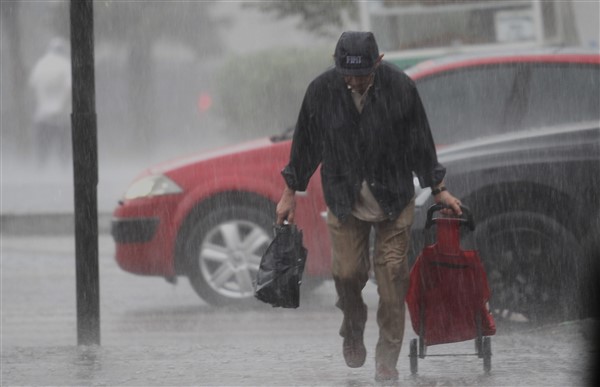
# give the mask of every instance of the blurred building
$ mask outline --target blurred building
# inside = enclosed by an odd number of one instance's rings
[[[160,158],[159,152],[175,139],[172,152],[186,152],[193,147],[219,145],[219,138],[198,145],[198,130],[208,128],[219,134],[219,119],[211,115],[211,108],[199,113],[198,102],[200,96],[210,92],[214,71],[218,70],[222,59],[230,55],[249,53],[271,48],[294,46],[305,47],[317,45],[334,46],[336,38],[319,37],[298,28],[298,19],[292,18],[277,20],[273,15],[243,6],[242,2],[188,2],[168,4],[171,15],[178,24],[191,26],[169,35],[161,31],[174,30],[174,23],[153,26],[151,35],[140,28],[134,35],[134,21],[128,19],[133,13],[115,12],[106,17],[110,10],[125,3],[145,4],[141,2],[95,2],[95,41],[98,130],[101,159],[109,152],[122,154],[135,146],[141,135],[131,129],[136,125],[132,96],[142,95],[153,104],[147,111],[147,124],[157,126],[151,142],[163,142],[160,150],[141,147],[148,157]],[[570,7],[573,21],[570,25],[543,21],[543,30],[553,36],[567,32],[585,46],[599,48],[599,3],[594,1],[406,1],[404,9],[390,6],[399,2],[379,1],[359,2],[357,6],[368,6],[372,16],[369,27],[376,31],[382,51],[413,50],[428,46],[467,44],[481,45],[491,41],[529,39],[532,35],[532,28],[527,19],[535,9],[545,14],[556,13],[560,7]],[[27,91],[27,75],[44,51],[50,39],[58,34],[68,38],[68,1],[47,2],[1,1],[0,8],[2,19],[0,41],[1,99],[2,156],[25,155],[32,150],[32,134],[30,130],[34,114],[33,94]],[[151,39],[149,49],[143,53],[149,64],[147,69],[132,63],[132,51],[142,39]],[[144,24],[167,16],[158,12],[145,14],[135,22]],[[138,76],[144,72],[147,77],[138,82],[147,86],[140,90],[133,90],[130,81],[132,76]],[[189,10],[201,3],[207,8],[201,8],[202,14],[195,14]],[[440,10],[447,14],[448,23],[438,23]],[[209,43],[217,38],[220,50],[211,49]],[[451,6],[470,12],[447,12]],[[176,14],[182,5],[186,6],[184,14]],[[361,28],[356,24],[348,23],[347,28]],[[208,45],[194,47],[201,40]],[[127,39],[133,39],[136,43],[128,46]],[[249,71],[241,65],[239,71]],[[446,40],[438,40],[441,34]]]
[[[377,37],[381,49],[388,52],[442,48],[481,49],[496,49],[501,46],[526,47],[545,45],[571,45],[598,46],[598,27],[599,3],[587,1],[539,0],[519,0],[493,1],[471,0],[424,0],[394,1],[380,0],[360,3],[361,9],[361,23],[363,28],[373,30]]]

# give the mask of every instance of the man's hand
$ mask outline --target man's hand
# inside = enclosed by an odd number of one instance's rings
[[[291,188],[286,187],[283,192],[282,196],[276,208],[276,214],[277,218],[276,223],[282,225],[286,219],[292,225],[294,222],[296,204],[295,197],[295,191],[290,189]]]
[[[435,203],[439,203],[444,204],[450,207],[450,209],[444,209],[439,211],[445,215],[452,215],[452,212],[458,216],[462,216],[462,211],[460,207],[461,203],[460,200],[453,196],[449,191],[446,190],[441,192],[434,196]]]

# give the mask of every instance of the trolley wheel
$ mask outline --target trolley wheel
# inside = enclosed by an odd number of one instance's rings
[[[423,359],[424,358],[426,357],[426,347],[424,339],[421,337],[419,337],[418,342],[419,345],[418,350],[419,357]]]
[[[483,358],[483,339],[480,335],[479,337],[475,338],[474,342],[475,346],[475,350],[478,357],[479,358]]]
[[[418,371],[418,362],[417,343],[417,339],[412,339],[410,342],[410,352],[409,350],[410,366],[411,374],[416,374]]]
[[[491,344],[491,338],[489,337],[484,337],[482,346],[483,348],[483,363],[484,371],[488,374],[491,370],[491,359],[492,355]]]

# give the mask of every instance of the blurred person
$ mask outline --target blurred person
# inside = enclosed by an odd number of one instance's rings
[[[305,190],[313,173],[320,163],[323,190],[328,209],[327,220],[333,251],[332,273],[337,293],[336,305],[344,314],[339,334],[343,337],[343,355],[347,365],[353,368],[363,366],[366,356],[363,335],[367,318],[367,308],[362,297],[362,290],[370,277],[369,236],[372,226],[375,231],[374,271],[379,295],[377,317],[379,337],[375,350],[376,381],[394,381],[398,379],[397,363],[404,334],[405,312],[405,297],[409,282],[409,270],[407,256],[415,203],[414,198],[413,172],[418,176],[422,188],[431,187],[435,202],[447,204],[444,214],[461,214],[460,201],[446,190],[443,180],[446,170],[438,161],[433,139],[425,112],[414,82],[403,72],[391,64],[384,62],[372,32],[349,32],[342,33],[334,52],[335,66],[315,78],[308,86],[295,128],[289,162],[281,172],[287,185],[276,208],[277,223],[295,223],[295,192]]]
[[[29,79],[29,85],[33,90],[36,103],[33,122],[35,149],[36,157],[40,165],[45,165],[53,156],[63,164],[67,163],[69,159],[71,141],[70,126],[71,100],[71,65],[67,42],[61,38],[53,38],[50,42],[46,52],[37,62],[32,69]]]

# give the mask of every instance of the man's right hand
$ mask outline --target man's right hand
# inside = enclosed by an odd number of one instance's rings
[[[276,208],[277,224],[282,225],[286,219],[292,225],[294,222],[296,204],[295,197],[295,191],[286,186],[283,192],[282,196]]]

